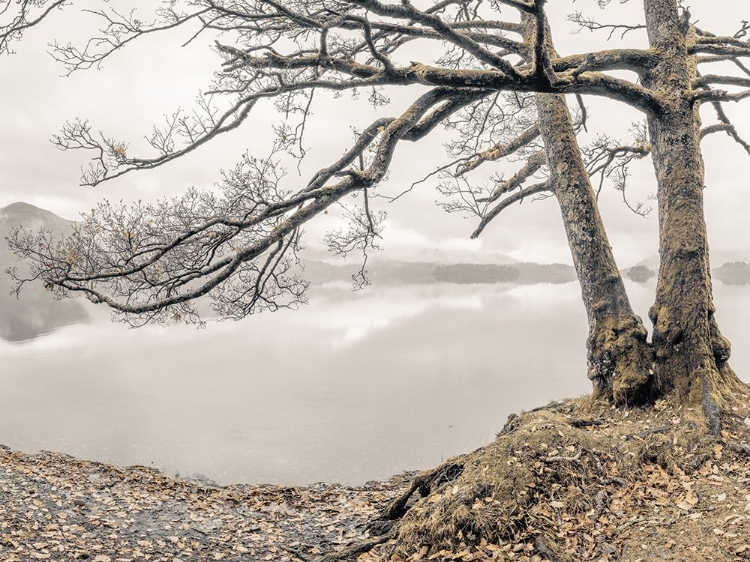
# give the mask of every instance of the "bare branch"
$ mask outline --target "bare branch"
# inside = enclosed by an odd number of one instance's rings
[[[718,119],[720,123],[715,125],[706,127],[701,130],[701,139],[705,138],[708,135],[719,132],[725,132],[736,142],[750,155],[750,145],[739,133],[736,128],[727,115],[721,103],[717,102],[712,103]]]
[[[23,32],[37,25],[46,18],[56,9],[61,8],[66,5],[66,0],[0,0],[0,55],[10,53],[10,43],[21,38]]]
[[[476,230],[471,235],[472,240],[478,238],[489,223],[504,210],[510,206],[518,202],[522,202],[526,197],[530,197],[545,192],[551,192],[551,188],[548,182],[542,182],[520,190],[512,195],[506,198],[501,201],[487,213],[485,214]]]
[[[620,35],[620,39],[624,39],[627,34],[633,31],[646,29],[644,24],[604,24],[599,22],[594,19],[584,16],[579,10],[567,16],[569,21],[578,25],[577,34],[586,29],[591,32],[600,31],[604,31],[608,32],[607,40],[611,40],[616,33]]]
[[[424,11],[409,4],[393,5],[374,0],[341,0],[329,6],[319,1],[302,3],[261,0],[249,5],[197,0],[181,11],[178,2],[167,2],[158,9],[154,21],[146,22],[133,12],[122,13],[110,8],[90,12],[102,20],[102,32],[81,47],[55,45],[53,53],[71,71],[98,66],[110,55],[139,38],[183,26],[198,27],[191,37],[204,30],[226,32],[239,43],[215,42],[215,47],[225,60],[211,88],[199,100],[197,112],[188,114],[178,111],[166,119],[166,125],[155,128],[149,140],[157,156],[133,156],[127,152],[127,142],[93,132],[86,120],[67,124],[53,140],[60,148],[93,150],[92,166],[84,173],[83,184],[94,185],[133,171],[157,167],[189,153],[219,135],[237,128],[249,115],[259,99],[272,99],[288,113],[308,114],[303,103],[310,105],[312,90],[351,91],[367,87],[419,85],[532,92],[537,91],[603,95],[624,101],[646,111],[660,108],[661,98],[640,85],[604,74],[607,70],[648,68],[655,56],[650,51],[612,50],[560,58],[539,48],[545,33],[543,3],[503,2],[535,18],[540,27],[537,44],[508,40],[502,31],[521,32],[520,24],[481,17],[479,12],[463,14],[462,3],[440,3]],[[450,45],[441,59],[445,65],[428,65],[416,61],[407,66],[397,64],[396,52],[409,42],[418,40]],[[541,74],[530,66],[517,68],[508,56],[527,57],[535,48],[545,72]],[[475,66],[460,63],[465,54],[474,58]]]
[[[693,83],[693,88],[700,88],[704,86],[717,84],[738,86],[745,87],[750,87],[750,78],[721,75],[709,75],[711,74],[699,76]]]
[[[605,181],[609,181],[615,189],[621,193],[623,202],[633,213],[645,217],[651,213],[652,209],[641,202],[633,204],[627,199],[627,180],[629,176],[628,166],[634,161],[647,157],[651,152],[651,147],[648,141],[646,129],[642,123],[636,123],[631,130],[633,134],[632,144],[624,144],[605,135],[601,135],[589,145],[581,148],[588,175],[593,179],[599,177],[598,184],[595,188],[598,199]]]
[[[409,3],[404,3],[400,5],[386,5],[376,0],[351,0],[355,4],[361,6],[379,15],[390,17],[410,19],[436,31],[444,39],[464,49],[479,60],[499,70],[509,77],[520,78],[515,68],[508,61],[486,49],[471,38],[453,28],[439,17],[419,10]]]
[[[169,30],[182,25],[194,19],[199,19],[211,10],[205,9],[188,14],[178,13],[171,6],[160,9],[164,23],[147,23],[137,18],[134,9],[127,13],[121,13],[113,8],[105,10],[83,10],[100,17],[105,23],[100,36],[89,39],[83,49],[79,49],[71,44],[62,45],[56,42],[52,44],[51,54],[58,62],[62,63],[67,70],[68,75],[79,70],[85,70],[93,67],[100,68],[104,60],[133,41],[143,36]]]
[[[750,89],[739,92],[732,93],[722,90],[702,90],[694,92],[692,96],[692,101],[723,102],[731,101],[734,102],[738,102],[750,97]]]
[[[201,319],[192,301],[210,293],[214,301],[214,310],[222,316],[236,318],[262,310],[271,310],[304,302],[305,282],[287,274],[296,258],[301,225],[345,196],[377,184],[384,177],[398,141],[422,138],[442,119],[474,100],[478,93],[435,89],[421,96],[404,114],[394,119],[379,119],[361,133],[351,149],[333,165],[318,172],[304,188],[292,193],[280,188],[284,173],[274,156],[284,148],[279,144],[270,158],[260,160],[247,156],[236,169],[224,175],[223,197],[191,189],[183,198],[152,205],[119,206],[99,205],[76,229],[72,237],[57,242],[46,236],[18,230],[9,240],[13,249],[33,262],[32,276],[43,278],[48,287],[61,296],[80,291],[94,302],[103,302],[122,314],[126,322],[141,323],[137,315],[147,314],[150,321],[184,320],[198,323]],[[383,216],[371,214],[367,198],[364,209],[349,216],[359,225],[336,240],[342,251],[373,246]],[[373,151],[368,167],[350,168],[370,145]],[[29,279],[16,279],[20,286]]]

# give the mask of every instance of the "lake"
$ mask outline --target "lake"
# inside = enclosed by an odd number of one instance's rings
[[[57,450],[83,458],[124,465],[141,464],[184,476],[200,474],[218,482],[305,484],[320,481],[358,484],[406,470],[429,468],[447,457],[472,450],[492,440],[510,413],[587,392],[591,388],[585,374],[586,321],[577,283],[523,285],[442,283],[366,289],[357,293],[334,283],[313,291],[310,304],[297,311],[266,313],[238,322],[211,323],[204,331],[186,326],[150,327],[134,330],[107,321],[106,311],[97,308],[90,322],[74,324],[26,342],[0,341],[0,443],[25,451]],[[714,283],[720,327],[734,344],[733,367],[746,380],[750,380],[750,322],[750,287]],[[653,284],[626,283],[635,308],[644,317],[653,297]]]

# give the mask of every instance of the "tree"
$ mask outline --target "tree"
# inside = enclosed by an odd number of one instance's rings
[[[11,52],[10,42],[21,38],[24,31],[38,24],[56,9],[62,8],[67,0],[0,0],[0,55]]]
[[[210,294],[217,313],[238,319],[254,312],[294,306],[303,301],[306,283],[292,273],[302,225],[347,195],[361,194],[363,204],[352,209],[350,230],[329,235],[328,244],[335,252],[365,251],[376,242],[382,218],[371,211],[372,189],[385,178],[394,153],[403,141],[418,141],[444,122],[459,130],[457,167],[443,169],[455,184],[441,189],[460,200],[447,204],[450,210],[470,209],[482,217],[476,235],[501,211],[521,199],[551,190],[559,202],[590,322],[589,373],[598,392],[619,404],[635,404],[675,389],[684,402],[703,406],[712,433],[720,432],[720,413],[747,392],[729,366],[730,346],[715,322],[703,204],[703,164],[699,141],[706,135],[723,131],[750,152],[723,107],[750,95],[750,73],[742,60],[750,55],[746,23],[731,37],[703,31],[678,0],[643,0],[643,24],[605,25],[576,14],[572,17],[582,28],[647,32],[648,45],[561,56],[555,50],[543,0],[445,0],[425,7],[374,0],[253,0],[247,2],[198,0],[163,3],[153,24],[112,9],[95,12],[104,22],[101,36],[90,39],[84,48],[57,44],[53,53],[71,72],[97,66],[138,37],[190,25],[194,36],[218,32],[215,48],[225,62],[194,114],[175,113],[147,139],[157,154],[149,157],[131,156],[127,143],[95,133],[88,121],[70,121],[53,140],[60,148],[92,151],[93,163],[83,176],[83,184],[96,185],[134,171],[159,167],[242,125],[262,100],[271,99],[285,116],[270,158],[247,158],[223,177],[222,196],[191,190],[182,199],[132,207],[104,203],[90,213],[71,238],[56,242],[49,235],[18,232],[10,241],[14,249],[34,262],[33,274],[60,297],[83,292],[91,301],[108,305],[133,324],[172,318],[200,321],[193,300]],[[655,302],[649,314],[655,328],[651,345],[640,319],[633,313],[608,243],[589,176],[611,177],[623,191],[628,161],[651,154],[657,182],[661,261]],[[381,117],[359,133],[346,154],[293,190],[284,189],[278,160],[283,152],[302,157],[305,125],[316,92],[370,91],[369,102],[386,107],[385,87],[419,92],[408,109],[397,117]],[[580,149],[564,95],[603,96],[641,110],[647,121],[647,134],[630,147],[607,141]],[[514,177],[498,183],[483,196],[464,177],[480,164],[518,153],[528,160]],[[717,123],[702,128],[700,107],[714,108]],[[519,108],[510,119],[492,114],[503,102]],[[536,173],[547,170],[548,179],[540,184],[527,185]],[[718,63],[725,74],[708,74],[702,70]],[[437,62],[415,62],[428,49]],[[622,79],[620,70],[636,74],[637,80]],[[531,118],[522,108],[531,106],[539,113]]]

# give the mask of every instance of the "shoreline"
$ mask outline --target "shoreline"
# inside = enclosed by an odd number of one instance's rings
[[[156,469],[140,466],[124,468],[53,452],[26,454],[0,445],[0,560],[6,562],[86,560],[90,562],[223,561],[384,562],[516,560],[520,562],[572,562],[576,560],[623,562],[666,560],[737,562],[750,559],[750,451],[747,437],[750,424],[750,405],[743,403],[726,415],[719,439],[700,426],[700,413],[673,401],[661,399],[648,408],[619,409],[585,397],[553,403],[511,417],[491,444],[454,458],[427,472],[399,474],[388,480],[356,486],[321,483],[303,486],[233,484],[226,486],[166,476]]]
[[[33,454],[22,453],[0,444],[0,558],[6,562],[37,560],[61,561],[84,560],[100,562],[239,560],[305,561],[369,538],[369,527],[387,505],[407,487],[413,473],[404,473],[382,482],[368,482],[361,486],[320,483],[307,486],[295,486],[234,484],[225,486],[197,480],[169,477],[156,469],[142,466],[120,467],[99,462],[82,460],[63,453],[45,451]]]

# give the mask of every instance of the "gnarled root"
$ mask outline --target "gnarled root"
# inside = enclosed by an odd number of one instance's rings
[[[407,511],[407,503],[415,491],[419,490],[421,496],[426,497],[433,491],[442,485],[453,481],[460,476],[463,471],[464,466],[461,462],[446,462],[433,470],[421,473],[413,479],[411,484],[407,491],[389,505],[384,514],[387,519],[392,520],[401,518]]]
[[[705,423],[695,423],[688,414],[693,411],[700,415],[699,408],[685,408],[681,395],[674,393],[641,409],[612,408],[605,402],[585,398],[514,416],[493,443],[417,476],[406,493],[388,508],[395,520],[388,545],[372,552],[368,560],[459,559],[469,555],[481,559],[511,552],[552,561],[611,559],[643,539],[629,536],[634,528],[654,521],[654,497],[659,501],[658,525],[673,525],[677,515],[691,510],[703,497],[692,494],[693,487],[700,489],[724,463],[736,466],[728,460],[750,456],[745,420],[750,414],[748,402],[738,405],[732,416],[722,412],[722,433],[719,439],[708,433]],[[681,554],[691,547],[690,536],[673,534]],[[413,496],[418,489],[423,497],[414,501]],[[735,543],[742,544],[738,534]]]
[[[645,403],[656,394],[658,385],[652,368],[653,362],[653,353],[647,341],[647,333],[639,317],[626,315],[606,322],[598,322],[593,325],[587,342],[588,354],[588,376],[594,384],[595,396],[608,399],[617,405],[636,405]]]
[[[357,541],[349,545],[341,550],[329,553],[315,560],[315,562],[339,562],[343,561],[356,560],[358,556],[373,549],[377,546],[389,540],[390,536],[387,534],[371,539],[362,541]],[[297,553],[296,556],[300,557]]]
[[[534,542],[535,549],[550,562],[562,562],[560,556],[550,546],[551,540],[542,536],[543,535],[538,535]]]
[[[750,387],[741,381],[728,364],[724,364],[717,368],[711,365],[707,368],[693,374],[692,380],[687,378],[679,381],[677,392],[684,397],[686,403],[700,404],[704,421],[710,434],[717,437],[721,437],[725,419],[732,416],[733,408],[745,404],[750,398]]]

